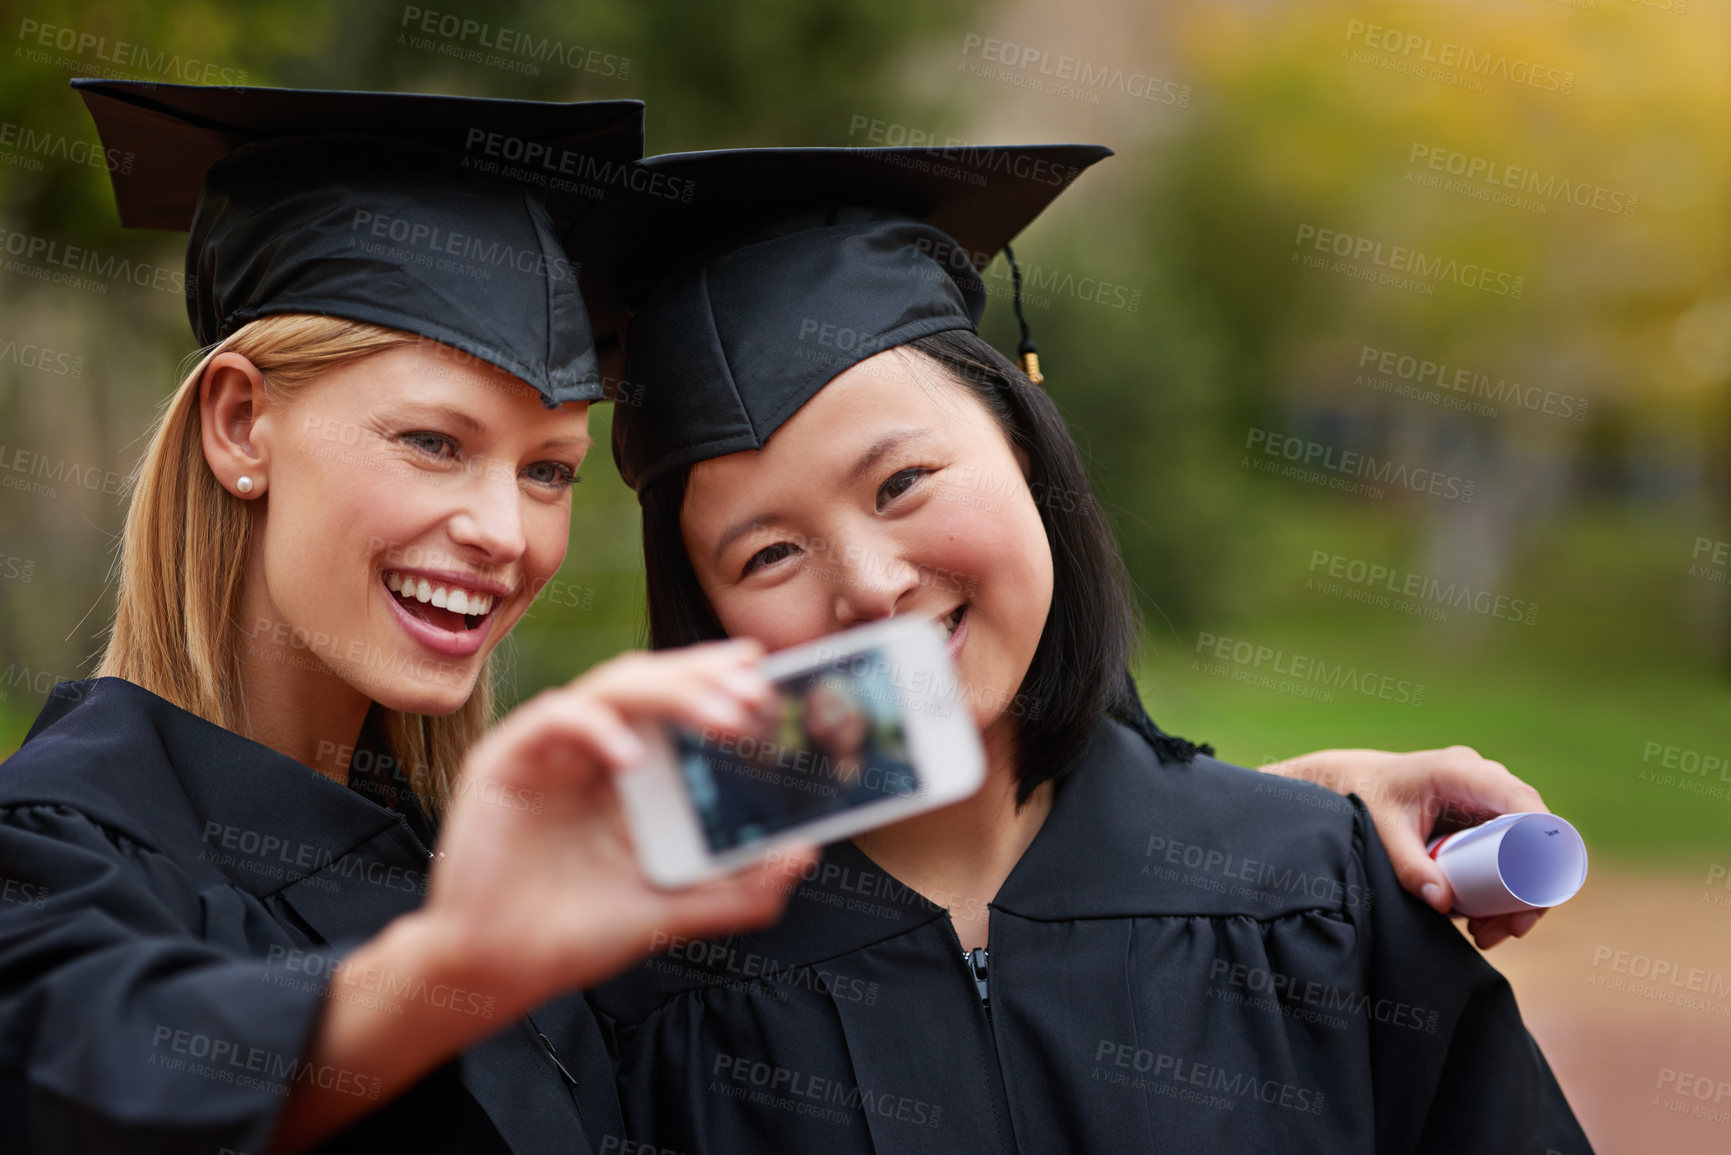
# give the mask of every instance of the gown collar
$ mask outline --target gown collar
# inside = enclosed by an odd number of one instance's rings
[[[1036,921],[1162,916],[1275,918],[1318,909],[1340,912],[1370,899],[1337,881],[1349,874],[1353,804],[1329,791],[1227,764],[1200,753],[1188,760],[1164,758],[1141,734],[1114,719],[1102,718],[1073,770],[1058,779],[1049,815],[990,903],[992,911]],[[762,952],[758,973],[832,959],[947,916],[945,910],[902,883],[849,841],[830,845],[796,892],[778,926],[729,941],[730,950]],[[1319,840],[1312,825],[1293,820],[1296,812],[1333,811],[1337,835]]]
[[[326,916],[308,920],[328,940],[374,931],[381,923],[372,907],[409,909],[424,894],[429,848],[404,814],[395,813],[287,756],[197,716],[125,679],[106,677],[58,684],[25,741],[90,741],[97,761],[110,763],[109,748],[127,750],[128,765],[95,765],[91,774],[36,780],[14,802],[69,805],[181,863],[195,877],[217,867],[235,887],[261,898],[275,893],[323,893],[358,904],[351,918],[337,902],[316,902]],[[197,842],[189,847],[169,838],[155,846],[146,818],[171,812],[171,803],[151,793],[178,788],[199,826]]]

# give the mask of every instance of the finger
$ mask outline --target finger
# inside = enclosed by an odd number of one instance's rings
[[[761,644],[750,638],[701,644],[664,651],[626,653],[601,663],[568,682],[565,688],[599,694],[607,694],[638,686],[659,684],[672,680],[709,679],[758,675],[763,653]]]
[[[1384,845],[1402,887],[1442,914],[1448,914],[1455,900],[1446,876],[1436,862],[1430,858],[1419,835],[1404,823],[1387,833]]]
[[[491,767],[498,778],[549,788],[579,780],[596,768],[618,769],[639,764],[647,753],[642,740],[617,712],[602,702],[581,700],[561,692],[550,692],[538,696],[507,718],[486,740],[486,749],[480,764]]]
[[[1436,758],[1431,775],[1439,800],[1454,808],[1489,816],[1524,811],[1545,811],[1545,805],[1538,791],[1514,775],[1499,763],[1482,758],[1468,748],[1461,747],[1443,751],[1424,752],[1425,756]]]
[[[1542,916],[1547,912],[1543,909],[1518,913],[1510,917],[1510,928],[1513,935],[1518,938],[1523,937],[1532,930]]]
[[[506,717],[483,740],[483,748],[521,758],[541,746],[551,734],[564,734],[578,746],[594,745],[593,753],[602,757],[641,757],[641,742],[618,713],[602,703],[583,702],[557,688],[540,693]]]
[[[1479,923],[1479,930],[1474,933],[1474,939],[1480,950],[1487,951],[1498,945],[1509,937],[1509,930],[1506,922],[1495,919],[1489,919]]]
[[[581,679],[561,691],[575,699],[602,701],[626,717],[638,721],[656,719],[676,721],[694,729],[711,728],[736,733],[752,725],[754,714],[774,691],[748,657],[750,649],[741,648],[724,652],[631,655],[630,660],[616,659],[600,677]]]
[[[750,638],[722,643],[711,643],[679,650],[659,652],[652,657],[656,662],[677,660],[695,678],[715,688],[732,694],[751,704],[760,704],[773,696],[773,687],[762,671],[761,663],[763,652],[761,644]]]

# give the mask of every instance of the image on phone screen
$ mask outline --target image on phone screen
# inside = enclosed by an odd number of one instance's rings
[[[900,702],[881,651],[866,648],[834,663],[777,681],[776,717],[766,733],[726,737],[675,729],[675,755],[712,853],[746,845],[805,822],[881,799],[907,797],[921,793],[920,778],[910,758]]]

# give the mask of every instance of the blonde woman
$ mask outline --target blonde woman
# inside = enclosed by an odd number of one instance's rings
[[[611,1073],[581,998],[548,1002],[647,955],[652,938],[766,922],[783,903],[760,871],[680,894],[644,884],[614,819],[608,773],[636,757],[639,718],[736,727],[766,694],[751,644],[622,657],[532,699],[488,732],[490,655],[565,557],[572,479],[586,452],[595,360],[580,297],[548,207],[534,193],[460,172],[460,144],[476,129],[629,157],[641,146],[640,105],[542,106],[439,98],[97,84],[83,88],[105,137],[142,158],[118,194],[126,223],[190,228],[189,311],[207,353],[167,403],[141,463],[122,544],[114,630],[95,679],[58,685],[23,747],[0,771],[0,869],[10,901],[0,906],[0,1105],[10,1150],[221,1152],[301,1149],[335,1136],[337,1147],[427,1151],[603,1150],[619,1133]],[[207,175],[190,162],[220,153]]]

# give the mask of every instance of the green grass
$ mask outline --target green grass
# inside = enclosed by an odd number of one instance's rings
[[[1731,759],[1731,690],[1714,625],[1731,617],[1731,591],[1687,575],[1692,524],[1608,515],[1558,521],[1524,543],[1522,555],[1494,588],[1539,603],[1534,625],[1491,620],[1457,607],[1444,622],[1426,621],[1304,589],[1311,548],[1413,567],[1400,525],[1368,526],[1362,517],[1330,527],[1311,511],[1282,541],[1271,541],[1255,614],[1235,615],[1204,630],[1424,685],[1422,705],[1406,705],[1337,689],[1331,703],[1235,681],[1198,669],[1198,631],[1159,627],[1142,665],[1141,689],[1155,719],[1172,731],[1215,744],[1223,758],[1253,764],[1335,745],[1409,750],[1464,743],[1505,764],[1540,790],[1549,806],[1578,825],[1596,855],[1636,865],[1691,867],[1723,859],[1731,840],[1731,769],[1687,775],[1647,756],[1650,742]],[[1706,787],[1718,796],[1681,789],[1684,780]]]
[[[1464,743],[1501,762],[1541,791],[1550,807],[1579,826],[1593,851],[1633,864],[1693,867],[1715,854],[1721,862],[1731,839],[1731,779],[1662,770],[1657,759],[1642,763],[1649,741],[1731,757],[1731,692],[1697,678],[1644,671],[1638,680],[1588,668],[1570,672],[1505,664],[1406,662],[1425,684],[1425,702],[1416,708],[1336,691],[1334,703],[1321,703],[1192,671],[1190,655],[1169,651],[1144,664],[1141,686],[1151,712],[1162,725],[1195,740],[1211,740],[1226,759],[1254,764],[1332,746],[1364,746],[1402,750]],[[1368,651],[1345,653],[1299,642],[1303,629],[1264,622],[1253,635],[1290,649],[1356,665],[1362,670],[1395,668],[1393,655],[1380,665]],[[1701,782],[1720,791],[1718,799],[1641,779],[1643,770]]]

